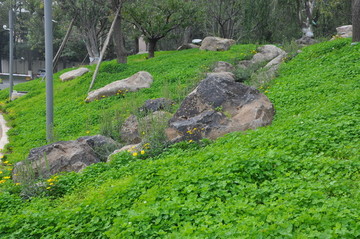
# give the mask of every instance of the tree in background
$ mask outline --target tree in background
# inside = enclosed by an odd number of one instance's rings
[[[353,30],[353,34],[352,41],[355,42],[360,42],[360,0],[353,0],[352,11],[352,18]]]
[[[212,35],[216,35],[225,38],[234,38],[241,30],[241,21],[243,18],[243,0],[207,0],[202,3],[207,7],[206,12],[208,16],[207,20],[205,24],[206,31]]]
[[[78,28],[81,34],[87,50],[91,64],[96,64],[100,56],[100,39],[102,38],[108,24],[108,20],[107,18],[109,14],[106,4],[104,6],[104,2],[95,0],[90,1],[84,0],[60,0],[56,2],[58,2],[64,14],[68,16],[70,20],[75,17],[74,25]]]
[[[119,7],[120,9],[120,13],[115,22],[114,30],[113,35],[113,40],[115,51],[117,58],[117,62],[120,63],[127,63],[127,52],[125,48],[124,35],[122,21],[121,10],[125,4],[126,0],[110,0],[110,2],[113,15]]]
[[[189,26],[197,18],[197,10],[194,3],[182,0],[135,0],[130,2],[126,6],[127,19],[140,31],[149,45],[149,58],[154,57],[157,42],[176,28]]]

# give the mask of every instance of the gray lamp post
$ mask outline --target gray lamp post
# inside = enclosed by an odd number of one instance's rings
[[[11,101],[13,89],[13,70],[14,52],[14,16],[13,11],[11,8],[9,11],[9,52],[9,85],[10,83],[9,90],[9,98]]]
[[[53,43],[52,8],[52,0],[44,0],[45,25],[45,60],[46,82],[46,138],[49,143],[53,141],[53,125],[54,127],[53,120]]]

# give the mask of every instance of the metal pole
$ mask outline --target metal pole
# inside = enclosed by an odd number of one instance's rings
[[[52,0],[44,0],[45,22],[45,59],[46,81],[46,133],[47,142],[49,143],[53,141],[53,40],[52,17]]]
[[[13,89],[13,72],[14,66],[13,68],[14,56],[14,16],[13,11],[11,8],[9,11],[9,97],[10,101],[11,101]]]

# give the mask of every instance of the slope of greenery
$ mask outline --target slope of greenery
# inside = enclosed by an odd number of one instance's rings
[[[358,64],[360,57],[360,45],[351,46],[349,40],[338,40],[307,47],[297,56],[282,67],[280,76],[264,91],[276,106],[276,118],[271,126],[249,131],[232,133],[213,142],[204,141],[199,143],[184,142],[174,145],[157,157],[143,160],[125,153],[119,155],[110,163],[100,163],[89,167],[81,173],[69,173],[49,180],[48,197],[35,197],[30,201],[23,201],[17,194],[21,186],[11,186],[8,182],[4,185],[0,200],[1,219],[0,234],[3,238],[358,238],[360,234],[360,103],[360,71]],[[211,53],[192,50],[181,53],[164,53],[163,58],[154,59],[158,64],[143,61],[143,68],[163,76],[168,75],[168,88],[183,86],[184,80],[174,82],[170,79],[186,79],[194,76],[201,66],[217,58],[229,58],[240,53]],[[111,98],[97,102],[92,106],[82,103],[89,78],[87,75],[76,81],[67,83],[57,83],[56,88],[69,96],[62,96],[65,117],[75,117],[71,125],[67,120],[63,120],[67,130],[57,130],[61,138],[75,138],[86,130],[96,131],[97,125],[93,123],[87,129],[75,125],[78,112],[90,113],[90,122],[96,114],[86,107],[98,107],[98,111],[118,108]],[[4,109],[20,118],[28,113],[40,95],[40,90],[8,105]],[[156,84],[157,90],[143,90],[147,97],[159,97],[162,83]],[[135,61],[141,58],[134,58],[127,68],[127,72],[135,72],[141,68]],[[111,73],[103,74],[96,87],[110,81]],[[14,142],[14,155],[28,147],[23,139],[24,146]],[[29,127],[12,134],[12,141],[31,130]],[[238,46],[231,51],[248,51],[255,46],[243,47]],[[34,81],[27,86],[35,91],[42,83]],[[170,64],[173,71],[161,72],[163,64]],[[183,67],[196,68],[191,74]],[[140,93],[124,96],[129,97],[141,97]],[[78,102],[76,106],[69,106],[71,101]],[[34,131],[23,137],[32,137]],[[187,60],[181,60],[183,55],[187,55]],[[22,110],[26,102],[27,112]],[[15,129],[21,125],[17,121]],[[40,121],[40,116],[33,118]],[[107,67],[116,65],[110,63]],[[77,114],[71,111],[77,109]]]

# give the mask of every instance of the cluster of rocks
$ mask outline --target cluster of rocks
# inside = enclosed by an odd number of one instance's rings
[[[87,166],[91,164],[107,160],[112,153],[132,149],[141,150],[143,139],[143,132],[154,123],[163,125],[163,132],[169,142],[176,142],[187,140],[199,140],[203,138],[215,139],[231,132],[252,129],[271,124],[275,112],[272,104],[266,96],[262,94],[256,89],[237,82],[232,72],[236,67],[226,62],[217,62],[212,73],[207,74],[206,78],[183,100],[180,107],[175,114],[168,113],[174,103],[169,99],[162,98],[148,100],[138,110],[138,114],[129,116],[121,127],[121,135],[126,147],[123,147],[111,139],[100,135],[83,137],[74,141],[58,142],[38,148],[32,149],[27,159],[16,164],[13,171],[13,176],[15,181],[21,180],[18,175],[24,175],[20,173],[30,167],[37,177],[48,177],[58,172],[71,171],[79,172]],[[120,91],[134,91],[152,86],[153,78],[148,72],[140,72],[126,79],[117,81],[97,90],[90,92],[85,101],[89,102],[116,94]],[[239,67],[266,61],[269,68],[279,64],[286,53],[274,46],[268,45],[259,48],[257,52],[250,61],[240,62]],[[204,39],[201,48],[211,50],[227,49],[235,42],[222,40],[211,46],[206,47],[207,41],[211,42],[215,39]],[[224,43],[224,48],[220,48],[219,42]]]

